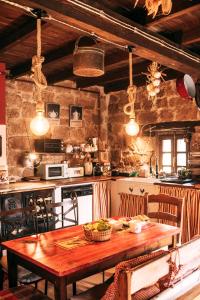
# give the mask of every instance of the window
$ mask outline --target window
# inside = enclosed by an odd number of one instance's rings
[[[178,135],[172,134],[174,135],[160,136],[159,137],[159,148],[160,157],[159,161],[160,169],[162,169],[164,173],[170,174],[177,173],[179,169],[183,167],[187,167],[187,144],[185,140],[183,135]]]

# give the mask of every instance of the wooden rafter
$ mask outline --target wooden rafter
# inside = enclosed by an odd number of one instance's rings
[[[0,36],[0,42],[1,40],[0,47],[0,52],[2,52],[7,50],[10,48],[15,46],[15,45],[20,43],[27,38],[32,35],[32,33],[36,31],[36,23],[34,19],[26,16],[24,16],[23,19],[24,19],[20,26],[19,26],[15,29],[10,30],[9,28],[6,28],[5,32],[2,32]],[[42,22],[42,26],[46,26],[48,25],[44,22]]]
[[[115,81],[121,80],[123,81],[124,79],[128,80],[129,76],[129,72],[128,63],[127,61],[127,65],[124,67],[116,69],[106,73],[105,75],[98,78],[79,78],[76,80],[78,88],[79,87],[86,87],[96,85],[103,85],[114,82]],[[138,77],[136,76],[141,75],[142,72],[146,72],[147,68],[150,63],[149,61],[148,61],[137,64],[134,64],[133,67],[133,77]]]
[[[55,50],[50,51],[47,53],[43,54],[45,58],[45,60],[43,64],[43,66],[45,66],[55,61],[63,58],[63,57],[67,58],[72,57],[72,54],[74,49],[75,41],[72,41],[67,43],[61,47]],[[31,60],[27,60],[27,61],[12,68],[11,68],[10,72],[10,76],[11,78],[15,78],[23,75],[30,71],[31,65]]]
[[[48,14],[49,14],[56,19],[73,25],[88,31],[94,32],[101,37],[116,43],[124,45],[132,45],[136,47],[135,54],[149,60],[156,60],[161,64],[186,73],[199,77],[200,75],[200,62],[193,60],[187,56],[182,55],[178,49],[166,48],[161,44],[157,43],[156,39],[161,37],[152,32],[147,32],[145,28],[103,7],[99,4],[90,0],[84,0],[80,2],[81,6],[76,5],[77,1],[72,2],[66,1],[61,3],[56,0],[49,1],[47,0],[38,0],[34,1],[30,0],[15,0],[15,2],[41,8],[46,10]],[[101,15],[97,15],[93,7],[97,8],[101,11]],[[107,18],[103,17],[102,10],[110,17]],[[125,22],[125,27],[120,25],[118,21]],[[90,5],[86,8],[91,8],[91,11],[84,8],[85,4]],[[113,18],[117,19],[117,23],[110,20]],[[185,54],[189,54],[187,50],[183,49]],[[168,42],[169,47],[175,44]],[[147,37],[145,34],[151,34]],[[138,31],[142,32],[142,36]],[[132,29],[136,28],[136,30]]]
[[[105,93],[122,90],[127,88],[129,84],[129,78],[127,77],[128,78],[123,78],[123,80],[120,79],[109,83],[107,83],[104,85],[104,89]],[[163,72],[168,76],[165,77],[165,81],[171,80],[180,76],[184,74],[180,73],[182,72],[178,72],[174,70],[173,70],[168,69]],[[142,86],[146,84],[146,77],[143,75],[136,75],[138,76],[134,77],[134,84],[139,87],[140,86]]]
[[[197,27],[195,30],[193,29],[189,31],[187,31],[183,33],[182,42],[185,45],[191,45],[193,43],[199,42],[200,40],[200,27]]]
[[[178,18],[183,18],[184,16],[185,15],[192,14],[192,13],[197,11],[200,10],[200,4],[197,4],[190,7],[184,8],[186,9],[179,10],[166,16],[162,16],[162,18],[160,18],[154,21],[149,22],[146,26],[149,29],[154,31],[158,31],[165,30],[166,26],[166,23],[170,21],[176,20]],[[163,25],[163,29],[162,27]]]

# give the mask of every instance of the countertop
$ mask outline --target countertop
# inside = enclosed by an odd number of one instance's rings
[[[116,177],[102,176],[90,176],[86,177],[81,177],[66,179],[54,180],[50,180],[48,181],[44,180],[33,182],[22,181],[20,182],[5,184],[1,184],[0,187],[0,195],[3,194],[13,193],[22,192],[32,191],[36,190],[55,189],[56,187],[72,185],[77,184],[93,183],[97,182],[110,180],[112,179],[116,179]]]
[[[195,181],[189,182],[191,183],[177,183],[163,182],[159,179],[152,177],[145,178],[139,177],[124,177],[119,179],[120,181],[131,182],[131,183],[136,182],[138,183],[160,185],[166,186],[181,187],[185,188],[200,189],[200,182]]]
[[[54,189],[57,187],[74,185],[81,184],[93,183],[102,181],[113,180],[128,181],[133,182],[153,184],[167,186],[181,187],[185,188],[200,189],[200,183],[188,183],[184,184],[170,183],[162,182],[158,179],[154,178],[130,177],[95,176],[90,176],[86,177],[80,177],[67,179],[51,180],[45,181],[47,180],[43,180],[35,182],[30,182],[24,181],[13,183],[5,184],[1,184],[0,187],[0,195],[4,194],[21,192],[25,192],[37,190]]]

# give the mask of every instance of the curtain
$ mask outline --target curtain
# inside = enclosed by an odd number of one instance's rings
[[[124,193],[120,193],[120,204],[119,211],[118,215],[121,216],[132,217],[136,215],[143,214],[144,214],[144,196],[131,194]]]
[[[93,186],[93,220],[96,220],[102,218],[106,218],[110,217],[110,211],[111,191],[111,181],[102,181],[100,182],[96,182]]]
[[[183,213],[183,218],[182,239],[182,243],[184,243],[192,239],[195,235],[199,235],[200,233],[200,190],[193,189],[189,188],[174,187],[168,186],[160,186],[160,193],[164,193],[174,197],[183,198],[185,199]]]

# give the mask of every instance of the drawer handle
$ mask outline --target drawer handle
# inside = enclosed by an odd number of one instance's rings
[[[133,192],[133,188],[129,187],[129,191],[132,193]]]
[[[145,191],[145,189],[140,189],[141,194],[143,194]]]

